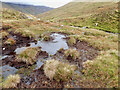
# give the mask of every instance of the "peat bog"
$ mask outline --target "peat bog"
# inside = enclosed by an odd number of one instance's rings
[[[50,80],[44,73],[43,67],[46,60],[55,59],[59,60],[63,62],[68,62],[77,66],[77,74],[83,74],[81,73],[82,67],[82,63],[88,60],[93,60],[98,54],[99,52],[100,51],[91,46],[86,42],[82,41],[80,41],[77,39],[76,38],[76,43],[72,46],[70,46],[68,45],[69,35],[65,34],[61,32],[55,33],[56,32],[50,33],[50,37],[53,38],[52,40],[48,41],[44,41],[43,38],[39,39],[38,37],[37,42],[34,38],[24,37],[19,33],[16,34],[13,32],[5,30],[10,34],[4,38],[3,37],[2,51],[2,55],[4,56],[0,57],[4,59],[0,60],[2,62],[2,66],[1,67],[3,71],[7,71],[5,72],[3,72],[3,77],[5,78],[10,74],[15,74],[20,73],[18,74],[22,77],[20,83],[19,85],[18,83],[18,87],[23,88],[40,88],[38,87],[44,88],[53,87],[51,88],[57,87],[62,88],[67,86],[64,86],[68,83],[64,82],[60,82],[59,84],[56,80]],[[17,62],[16,57],[16,55],[18,55],[30,47],[32,48],[39,47],[40,51],[38,55],[36,56],[37,62],[36,62],[32,65],[28,64],[28,65],[24,62]],[[70,48],[72,48],[78,51],[80,55],[80,58],[73,59],[72,60],[70,56],[66,57],[65,58],[64,51]],[[10,37],[14,39],[17,42],[13,45],[4,44],[4,43]],[[74,82],[74,80],[70,80],[69,82],[70,86],[75,87],[77,87],[73,84]],[[91,51],[93,52],[90,52]],[[13,73],[10,73],[11,72]]]

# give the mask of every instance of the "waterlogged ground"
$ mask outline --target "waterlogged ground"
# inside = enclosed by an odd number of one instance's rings
[[[30,25],[30,33],[28,27],[19,27],[21,23],[15,23],[14,29],[12,30],[6,29],[2,29],[10,34],[3,38],[2,49],[1,47],[2,52],[2,56],[0,58],[0,62],[1,64],[0,69],[2,69],[2,73],[0,72],[2,75],[4,79],[11,74],[19,74],[21,78],[21,79],[20,83],[16,86],[19,88],[47,88],[52,87],[50,88],[58,87],[56,88],[71,87],[77,88],[86,87],[94,87],[95,84],[98,87],[102,87],[100,86],[106,87],[107,85],[109,86],[112,84],[104,84],[106,83],[113,80],[112,78],[116,77],[117,73],[116,67],[117,55],[116,57],[117,43],[117,39],[116,35],[103,32],[104,31],[100,32],[95,30],[82,29],[84,30],[77,28],[65,26],[61,26],[54,23],[50,23],[46,22],[44,27],[43,28],[44,25],[42,21],[37,22],[33,22],[33,24],[32,25],[30,20],[31,27]],[[50,59],[54,59],[58,60],[62,62],[68,62],[77,66],[77,70],[74,72],[76,73],[73,77],[73,79],[68,81],[69,82],[59,82],[59,83],[55,80],[50,80],[44,73],[43,66],[44,68],[45,61],[50,60]],[[18,55],[22,52],[29,48],[33,48],[34,47],[39,47],[40,51],[39,50],[39,54],[36,55],[36,62],[32,65],[27,64],[23,62],[17,62],[16,57]],[[66,59],[64,52],[64,51],[70,49],[70,48],[74,49],[78,51],[80,55],[78,59],[72,59],[69,55]],[[4,43],[9,38],[11,38],[15,40],[15,44],[11,45],[8,45]],[[48,30],[47,34],[50,38],[50,39],[46,41],[42,35],[45,30]],[[75,43],[71,45],[69,44],[70,37],[74,37],[74,39],[70,41],[73,42],[75,38]],[[26,28],[30,34],[26,35],[22,35],[23,31],[25,34],[24,28]],[[32,31],[35,34],[39,36],[37,38],[33,37],[30,36]],[[113,87],[116,87],[117,83],[116,85],[117,80],[114,80]],[[88,64],[83,64],[89,60],[92,61]],[[36,27],[36,25],[41,25],[42,23],[42,27]],[[50,30],[49,30],[45,28],[50,26]],[[101,77],[105,79],[100,80],[102,79],[98,77]],[[111,76],[111,78],[109,78],[109,73]],[[21,32],[16,32],[17,30]],[[104,78],[104,73],[106,75]],[[109,70],[113,70],[114,71],[109,71]],[[91,77],[92,79],[88,78]],[[109,79],[105,78],[108,77]],[[34,28],[35,30],[32,29]],[[105,73],[108,72],[107,74]]]
[[[68,35],[57,33],[51,33],[50,36],[53,39],[49,41],[43,41],[45,40],[41,39],[38,38],[36,42],[33,38],[31,39],[27,37],[23,37],[19,34],[14,34],[13,32],[9,32],[10,36],[16,40],[16,45],[10,46],[4,44],[4,42],[2,47],[3,51],[3,55],[0,59],[2,63],[2,65],[0,68],[2,68],[3,72],[2,71],[4,79],[5,78],[11,74],[15,74],[19,73],[22,77],[21,83],[20,83],[19,87],[28,88],[35,87],[33,88],[46,87],[53,87],[53,83],[54,85],[54,87],[64,87],[63,82],[59,83],[59,84],[55,81],[54,80],[52,81],[50,80],[44,75],[43,66],[46,60],[53,59],[57,59],[62,61],[64,59],[65,61],[64,54],[57,52],[59,50],[62,48],[63,48],[63,51],[68,49],[72,47],[70,46],[68,45],[67,41],[68,39],[66,38],[70,36]],[[77,50],[81,53],[83,53],[80,55],[82,55],[80,59],[76,61],[69,60],[70,63],[75,63],[77,67],[78,67],[82,68],[81,63],[82,65],[82,62],[87,60],[88,59],[92,59],[98,55],[98,51],[92,47],[90,47],[87,43],[83,42],[77,41],[75,45],[71,48],[73,48]],[[41,47],[42,52],[40,54],[37,59],[38,59],[36,63],[32,66],[28,66],[24,63],[19,63],[14,60],[16,55],[18,55],[22,52],[28,48],[30,47]],[[93,50],[93,52],[89,54],[89,49],[90,50]],[[75,71],[79,74],[81,72],[79,71]],[[22,72],[24,71],[25,69],[25,72]],[[74,81],[70,82],[73,83],[73,82]],[[87,53],[88,51],[88,54],[85,53]],[[23,71],[21,72],[22,69]],[[7,38],[9,38],[8,36]],[[74,87],[74,84],[73,85]]]
[[[57,51],[62,48],[64,49],[68,49],[69,48],[65,39],[64,40],[65,36],[60,34],[54,33],[50,35],[54,40],[50,41],[47,42],[42,40],[35,42],[37,43],[32,42],[34,43],[29,43],[30,45],[30,47],[41,47],[42,52],[43,51],[46,51],[49,55],[53,55],[56,54]],[[29,47],[20,47],[22,48],[18,48],[15,50],[16,54],[20,54],[19,53]]]

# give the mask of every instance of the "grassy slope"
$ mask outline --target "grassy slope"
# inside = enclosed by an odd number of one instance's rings
[[[26,19],[27,17],[26,18],[25,14],[19,12],[11,9],[3,9],[2,12],[2,19]]]
[[[23,13],[12,9],[4,8],[3,7],[2,12],[0,15],[1,16],[3,21],[8,21],[9,20],[10,21],[24,19],[28,19],[28,15],[29,16],[35,19],[36,17],[32,15]]]
[[[55,22],[59,22],[66,25],[70,25],[82,27],[85,26],[92,28],[100,29],[105,31],[117,33],[118,31],[118,12],[116,11],[118,7],[119,6],[115,3],[109,2],[106,3],[106,2],[93,3],[81,2],[72,2],[64,6],[53,10],[40,15],[38,16],[42,19],[46,19],[45,20],[47,19]],[[98,26],[96,27],[95,28],[95,23],[98,23]]]

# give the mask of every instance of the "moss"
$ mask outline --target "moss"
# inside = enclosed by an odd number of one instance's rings
[[[21,62],[25,62],[27,64],[34,64],[37,60],[37,56],[41,50],[39,49],[41,48],[36,47],[38,48],[28,48],[24,51],[20,53],[20,54],[16,56],[16,61]]]
[[[73,65],[69,65],[71,64],[61,62],[56,60],[50,60],[46,61],[46,62],[44,66],[44,71],[45,75],[51,79],[53,79],[53,77],[56,81],[60,82],[61,81],[65,81],[65,82],[70,80],[71,79],[72,79],[74,72],[74,70],[77,68]]]
[[[71,57],[71,59],[74,59],[72,60],[79,58],[80,55],[78,51],[74,49],[69,49],[65,51],[64,54],[66,58]]]

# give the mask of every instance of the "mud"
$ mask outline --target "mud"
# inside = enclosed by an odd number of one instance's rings
[[[24,77],[21,79],[21,82],[18,87],[21,88],[63,88],[63,86],[64,88],[63,83],[58,83],[57,81],[48,79],[45,75],[43,69],[43,65],[41,68],[32,72],[31,75]]]
[[[1,52],[2,50],[2,55],[12,55],[16,53],[13,53],[16,48],[19,47],[28,46],[28,43],[33,42],[36,40],[34,38],[24,37],[19,33],[16,34],[12,32],[9,32],[10,35],[8,37],[4,38],[2,42],[4,42],[2,43],[2,47],[1,50],[2,48]],[[11,37],[17,42],[13,45],[8,45],[4,43],[9,37],[10,38]],[[5,48],[5,50],[2,49]]]
[[[89,45],[90,44],[84,41],[79,41],[78,39],[75,45],[74,45],[76,48],[80,53],[80,60],[84,61],[91,60],[92,60],[97,57],[95,56],[98,56],[99,50],[98,50],[95,48]]]

